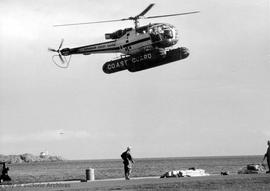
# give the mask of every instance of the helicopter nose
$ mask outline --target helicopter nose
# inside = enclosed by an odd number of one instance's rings
[[[184,47],[181,47],[181,53],[182,59],[184,59],[188,57],[189,55],[189,49]]]

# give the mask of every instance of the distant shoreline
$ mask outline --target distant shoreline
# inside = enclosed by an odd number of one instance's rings
[[[0,154],[0,162],[5,162],[9,164],[17,164],[26,163],[45,162],[49,162],[66,161],[64,162],[73,161],[116,161],[123,160],[119,158],[103,159],[99,158],[95,159],[64,159],[63,157],[59,156],[47,155],[42,157],[33,155],[33,154],[26,153],[24,154],[10,155],[6,155]],[[219,158],[229,158],[234,157],[232,158],[252,157],[263,157],[263,155],[223,155],[221,156],[194,156],[174,157],[153,157],[137,158],[135,157],[136,160],[145,160],[172,159],[194,159],[198,158],[199,159],[214,158],[218,159]]]

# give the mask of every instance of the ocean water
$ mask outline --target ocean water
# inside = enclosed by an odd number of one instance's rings
[[[87,168],[91,168],[95,169],[95,178],[100,179],[119,178],[123,177],[123,165],[121,160],[111,159],[109,160],[73,160],[61,162],[41,162],[25,164],[11,164],[7,166],[10,168],[9,174],[14,183],[24,183],[46,181],[70,180],[85,179],[85,171]],[[261,162],[263,156],[231,156],[229,157],[196,157],[174,158],[157,158],[135,159],[135,164],[132,171],[132,177],[138,177],[159,176],[170,170],[175,170],[186,169],[193,167],[203,169],[208,173],[213,174],[220,174],[221,171],[228,171],[232,174],[236,173],[239,169],[248,164],[257,164]]]

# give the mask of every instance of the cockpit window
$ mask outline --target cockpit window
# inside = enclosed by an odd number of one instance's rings
[[[173,37],[173,33],[172,26],[165,24],[167,25],[163,24],[159,24],[157,25],[153,25],[149,30],[151,36],[153,41],[160,41],[166,39],[172,39]]]
[[[165,31],[164,29],[164,37],[167,39],[173,38],[173,34],[171,30],[166,29]]]

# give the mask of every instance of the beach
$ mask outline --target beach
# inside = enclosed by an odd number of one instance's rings
[[[233,191],[237,190],[248,191],[260,190],[261,191],[266,190],[270,190],[270,174],[250,174],[248,175],[233,175],[225,176],[217,175],[213,176],[197,177],[175,178],[167,178],[163,179],[157,178],[137,178],[129,180],[129,181],[117,179],[92,181],[93,182],[71,182],[67,181],[65,182],[45,183],[41,184],[37,183],[33,184],[21,184],[5,186],[1,186],[1,190],[6,191],[28,190],[30,191],[53,190],[57,191],[64,190],[82,191],[89,190],[182,190],[186,191],[191,190],[220,190]]]

